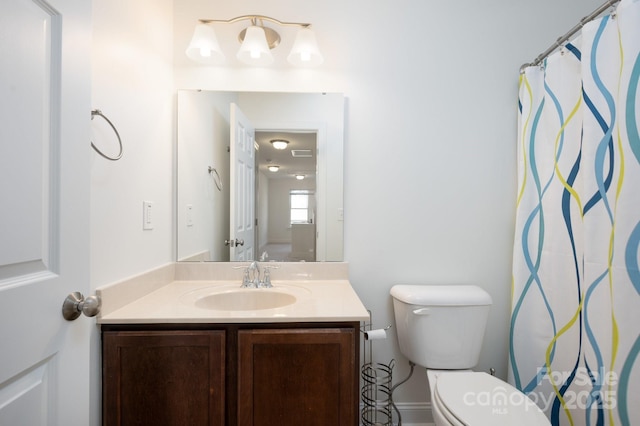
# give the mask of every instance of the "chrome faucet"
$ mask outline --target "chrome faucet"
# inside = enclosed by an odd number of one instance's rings
[[[245,270],[241,287],[244,288],[272,288],[269,268],[274,268],[274,266],[264,266],[264,270],[263,279],[261,279],[261,271],[260,264],[256,261],[252,261]]]

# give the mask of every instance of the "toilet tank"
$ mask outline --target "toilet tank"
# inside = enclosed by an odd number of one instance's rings
[[[489,294],[479,287],[471,285],[394,285],[390,291],[393,302],[398,341],[402,354],[415,364],[432,369],[466,369],[474,367],[478,361],[486,326],[489,311],[492,300]]]

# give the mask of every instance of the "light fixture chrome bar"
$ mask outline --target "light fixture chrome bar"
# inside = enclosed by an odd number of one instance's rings
[[[287,59],[293,66],[312,67],[320,65],[324,59],[318,48],[315,36],[310,23],[290,22],[284,22],[277,19],[262,15],[243,15],[228,20],[206,19],[199,19],[192,38],[185,52],[188,57],[194,61],[209,65],[219,65],[225,61],[225,56],[218,43],[213,24],[230,24],[242,21],[250,21],[251,25],[240,32],[238,36],[241,45],[236,55],[237,59],[244,64],[256,66],[266,66],[271,64],[274,59],[270,51],[279,45],[281,39],[278,33],[274,28],[265,26],[265,21],[281,26],[298,27],[297,33]]]
[[[523,73],[525,68],[538,65],[547,57],[557,49],[561,47],[575,34],[583,28],[583,26],[597,18],[611,7],[620,2],[620,0],[608,0],[590,14],[584,17],[572,28],[562,36],[558,38],[554,44],[542,53],[531,62],[523,64],[520,68],[520,73]]]
[[[284,22],[267,16],[261,15],[243,15],[227,20],[201,19],[199,19],[199,22],[205,24],[217,23],[221,23],[230,24],[246,20],[251,20],[253,23],[257,20],[262,20],[270,22],[277,24],[281,26],[295,26],[303,28],[307,28],[311,27],[311,23]]]

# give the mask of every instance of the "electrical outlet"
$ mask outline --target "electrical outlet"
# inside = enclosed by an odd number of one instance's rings
[[[153,203],[149,201],[143,201],[143,230],[151,230],[154,228],[153,223]]]

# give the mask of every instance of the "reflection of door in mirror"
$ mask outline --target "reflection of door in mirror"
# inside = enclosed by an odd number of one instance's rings
[[[255,166],[256,162],[255,153],[255,130],[249,120],[234,102],[230,106],[230,120],[231,124],[230,141],[230,207],[229,248],[231,261],[242,261],[255,259],[255,225],[256,221],[255,208]]]
[[[236,103],[256,130],[256,146],[266,142],[266,147],[258,150],[257,159],[263,154],[281,167],[277,173],[267,172],[265,165],[256,164],[254,225],[255,240],[253,255],[243,255],[243,260],[252,260],[266,250],[270,260],[281,260],[269,243],[278,243],[283,237],[273,234],[277,231],[287,234],[286,245],[293,245],[294,228],[306,229],[299,234],[315,234],[315,242],[301,238],[303,251],[285,248],[288,261],[341,261],[343,257],[342,187],[343,165],[344,99],[342,94],[225,92],[180,90],[178,94],[177,138],[176,257],[178,261],[231,261],[229,243],[243,240],[230,231],[230,192],[235,176],[230,170],[230,139],[233,126],[230,115],[230,104]],[[291,193],[298,189],[309,190],[306,224],[298,217],[292,217]],[[278,138],[289,139],[288,148],[279,154],[298,162],[297,167],[289,166],[273,153],[270,141]],[[311,139],[310,148],[295,149],[300,139]],[[307,154],[311,151],[313,164],[307,168],[301,165]],[[276,176],[288,176],[295,184],[284,185]],[[279,215],[285,223],[272,227],[271,221]],[[280,185],[280,199],[272,199],[272,192]],[[267,210],[276,206],[285,211],[284,215]],[[304,180],[295,180],[294,174],[304,174]]]

